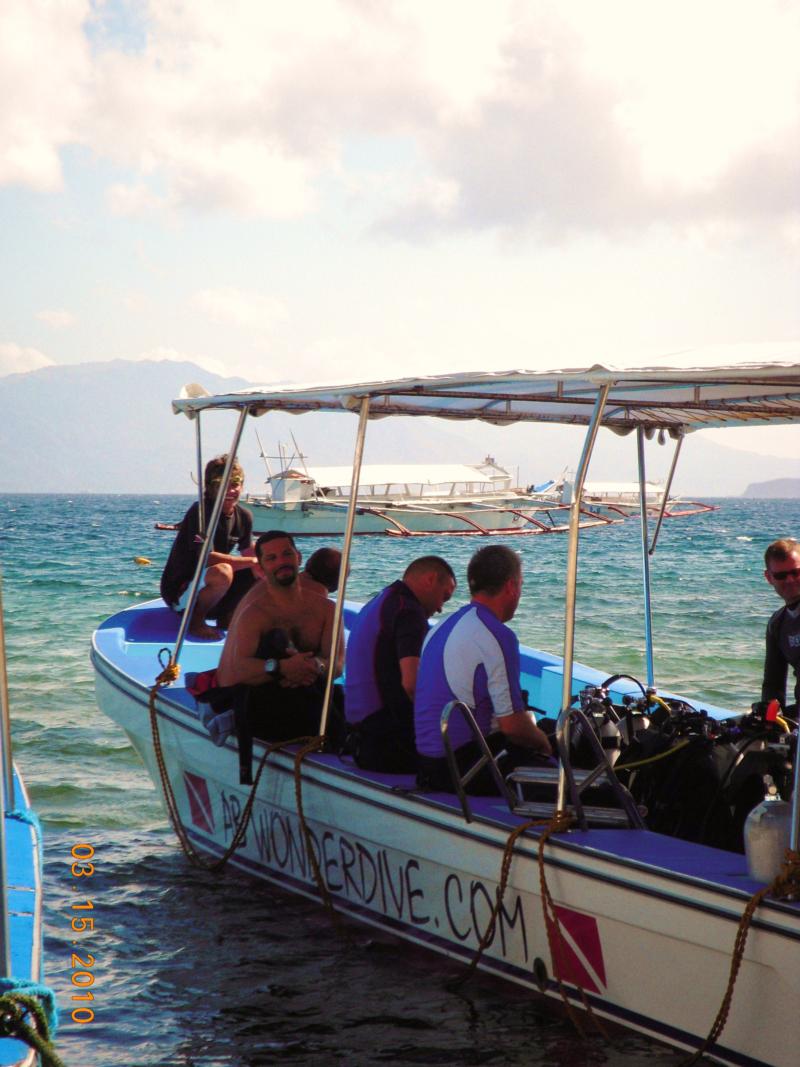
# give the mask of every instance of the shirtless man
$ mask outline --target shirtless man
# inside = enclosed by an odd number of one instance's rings
[[[254,735],[274,741],[317,733],[332,643],[334,606],[328,599],[308,589],[298,580],[300,556],[290,535],[280,531],[268,531],[256,540],[255,552],[263,578],[241,603],[233,618],[223,650],[217,675],[220,686],[244,685],[250,689],[250,720]],[[343,644],[340,638],[336,661],[336,674],[340,673],[343,662]]]

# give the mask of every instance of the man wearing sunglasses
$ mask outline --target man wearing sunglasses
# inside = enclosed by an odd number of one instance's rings
[[[777,698],[786,709],[786,697],[788,666],[792,667],[795,674],[794,698],[795,704],[800,700],[800,542],[785,537],[770,544],[765,553],[765,578],[785,603],[776,611],[768,622],[766,636],[766,650],[762,688],[762,702]]]
[[[221,632],[207,623],[208,618],[216,619],[218,626],[226,628],[235,607],[255,582],[258,575],[254,569],[257,565],[252,539],[252,513],[237,503],[243,487],[244,474],[237,460],[233,462],[230,480],[204,574],[203,584],[198,594],[188,629],[190,636],[205,640],[218,640]],[[185,609],[189,590],[204,539],[200,532],[199,505],[196,501],[187,511],[180,525],[161,578],[161,594],[167,605],[180,613]],[[209,460],[204,471],[205,517],[209,519],[220,487],[227,459],[225,454]],[[240,555],[233,554],[234,548],[238,548]]]

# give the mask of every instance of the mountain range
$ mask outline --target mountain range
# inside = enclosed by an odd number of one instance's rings
[[[117,360],[46,368],[0,378],[0,449],[4,459],[0,472],[0,492],[129,493],[192,493],[196,457],[195,424],[171,412],[170,402],[187,382],[198,382],[211,392],[237,390],[251,384],[242,379],[219,377],[190,362]],[[518,485],[545,481],[578,464],[584,433],[576,427],[528,425],[499,428],[477,422],[453,426],[440,420],[377,419],[368,430],[364,462],[447,462],[478,463],[489,453],[512,472]],[[292,451],[294,439],[311,465],[350,463],[357,420],[344,414],[320,414],[313,418],[271,413],[246,425],[239,451],[250,491],[258,491],[266,475],[255,430],[268,453],[274,454],[279,441]],[[740,496],[751,483],[800,477],[800,460],[766,456],[730,449],[692,434],[685,443],[672,491],[685,496]],[[634,441],[601,430],[588,480],[632,480],[636,477]],[[229,412],[210,412],[202,420],[203,457],[228,449],[235,417]],[[664,478],[671,460],[671,449],[648,444],[648,478]]]

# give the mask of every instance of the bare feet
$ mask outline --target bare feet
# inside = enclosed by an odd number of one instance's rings
[[[189,635],[197,639],[204,640],[219,640],[223,637],[220,630],[209,626],[204,622],[190,625],[188,629]]]

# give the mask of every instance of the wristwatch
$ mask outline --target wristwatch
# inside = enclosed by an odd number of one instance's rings
[[[265,673],[274,679],[277,679],[280,675],[280,661],[273,657],[265,659],[264,668]]]

